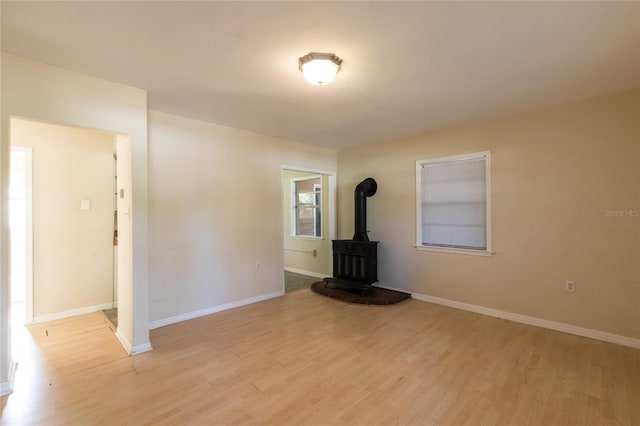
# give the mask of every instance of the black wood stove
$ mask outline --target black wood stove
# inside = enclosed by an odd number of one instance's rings
[[[354,192],[355,210],[355,232],[351,240],[333,240],[333,278],[326,278],[327,286],[364,293],[369,289],[372,283],[377,282],[377,241],[369,241],[366,229],[366,198],[375,195],[377,188],[377,182],[372,178],[367,178],[357,185]]]

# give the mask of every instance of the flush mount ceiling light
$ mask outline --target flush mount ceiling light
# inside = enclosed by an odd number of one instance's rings
[[[311,53],[299,58],[299,68],[306,80],[313,85],[325,85],[330,83],[335,79],[340,67],[342,60],[333,53]]]

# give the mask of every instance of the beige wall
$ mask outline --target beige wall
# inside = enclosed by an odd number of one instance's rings
[[[105,132],[54,125],[17,119],[11,119],[11,144],[17,146],[32,148],[33,202],[33,313],[35,322],[42,316],[111,303],[113,295],[113,136]],[[90,200],[90,210],[81,210],[81,200]]]
[[[640,208],[640,92],[636,90],[496,120],[439,131],[415,139],[395,141],[342,151],[338,153],[339,236],[349,238],[353,232],[351,195],[354,185],[367,176],[375,177],[379,192],[368,200],[370,239],[380,241],[379,275],[381,284],[418,293],[560,322],[640,339],[640,217],[629,215],[620,217],[608,216],[607,210],[628,210],[637,212]],[[492,213],[494,257],[485,257],[419,251],[415,249],[415,161],[425,159],[486,150],[492,152]],[[569,293],[564,290],[565,280],[576,280],[577,292]]]
[[[304,271],[325,276],[331,276],[332,269],[331,264],[331,245],[329,215],[329,176],[289,170],[283,170],[282,177],[282,186],[284,222],[284,250],[285,268],[296,271]],[[292,236],[292,212],[291,183],[293,178],[321,176],[322,190],[322,232],[324,236],[320,239]],[[308,252],[315,250],[316,255],[309,254]]]
[[[283,292],[283,226],[281,172],[283,165],[295,165],[302,168],[331,171],[336,171],[336,153],[284,140],[149,110],[149,227],[150,319],[154,321],[178,317],[226,304]],[[257,261],[262,265],[256,270]]]

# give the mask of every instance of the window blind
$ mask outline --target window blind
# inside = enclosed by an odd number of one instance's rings
[[[486,223],[486,155],[447,161],[424,162],[421,166],[421,201],[422,245],[482,250],[487,250]]]

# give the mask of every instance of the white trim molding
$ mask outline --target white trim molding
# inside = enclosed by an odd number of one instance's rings
[[[7,395],[12,393],[12,388],[9,381],[5,381],[7,382],[1,382],[0,385],[0,396],[2,396]]]
[[[107,310],[113,308],[113,303],[109,303],[80,308],[62,312],[38,316],[33,318],[33,321],[29,324],[34,324],[56,320],[74,316],[82,315],[91,313],[96,312],[102,310]]]
[[[142,344],[141,344],[133,346],[131,351],[130,354],[132,356],[138,355],[142,353],[148,352],[153,350],[153,348],[150,341],[147,342]]]
[[[9,364],[9,368],[8,381],[0,383],[0,396],[8,395],[12,393],[16,369],[17,371],[18,364],[10,360]]]
[[[298,269],[297,268],[285,267],[284,270],[290,272],[298,274],[310,276],[315,278],[319,278],[322,279],[331,276],[331,274],[324,274]]]
[[[479,256],[491,256],[495,254],[495,251],[477,250],[465,249],[455,248],[451,248],[435,246],[425,246],[421,245],[419,246],[413,246],[418,250],[423,251],[427,251],[444,253],[457,254]]]
[[[125,350],[130,356],[134,356],[145,352],[152,351],[153,348],[150,342],[148,342],[134,346],[133,346],[120,330],[119,328],[115,333],[116,336]]]
[[[132,345],[129,341],[120,330],[119,327],[114,334],[117,338],[127,353],[130,355],[132,354]]]
[[[279,291],[227,303],[182,314],[149,322],[149,329],[151,330],[173,324],[189,320],[227,310],[263,301],[284,295],[284,291]]]
[[[633,338],[581,327],[549,320],[499,310],[437,297],[420,294],[416,293],[412,293],[412,298],[427,302],[472,312],[525,324],[553,330],[617,344],[624,346],[640,349],[640,339]]]

